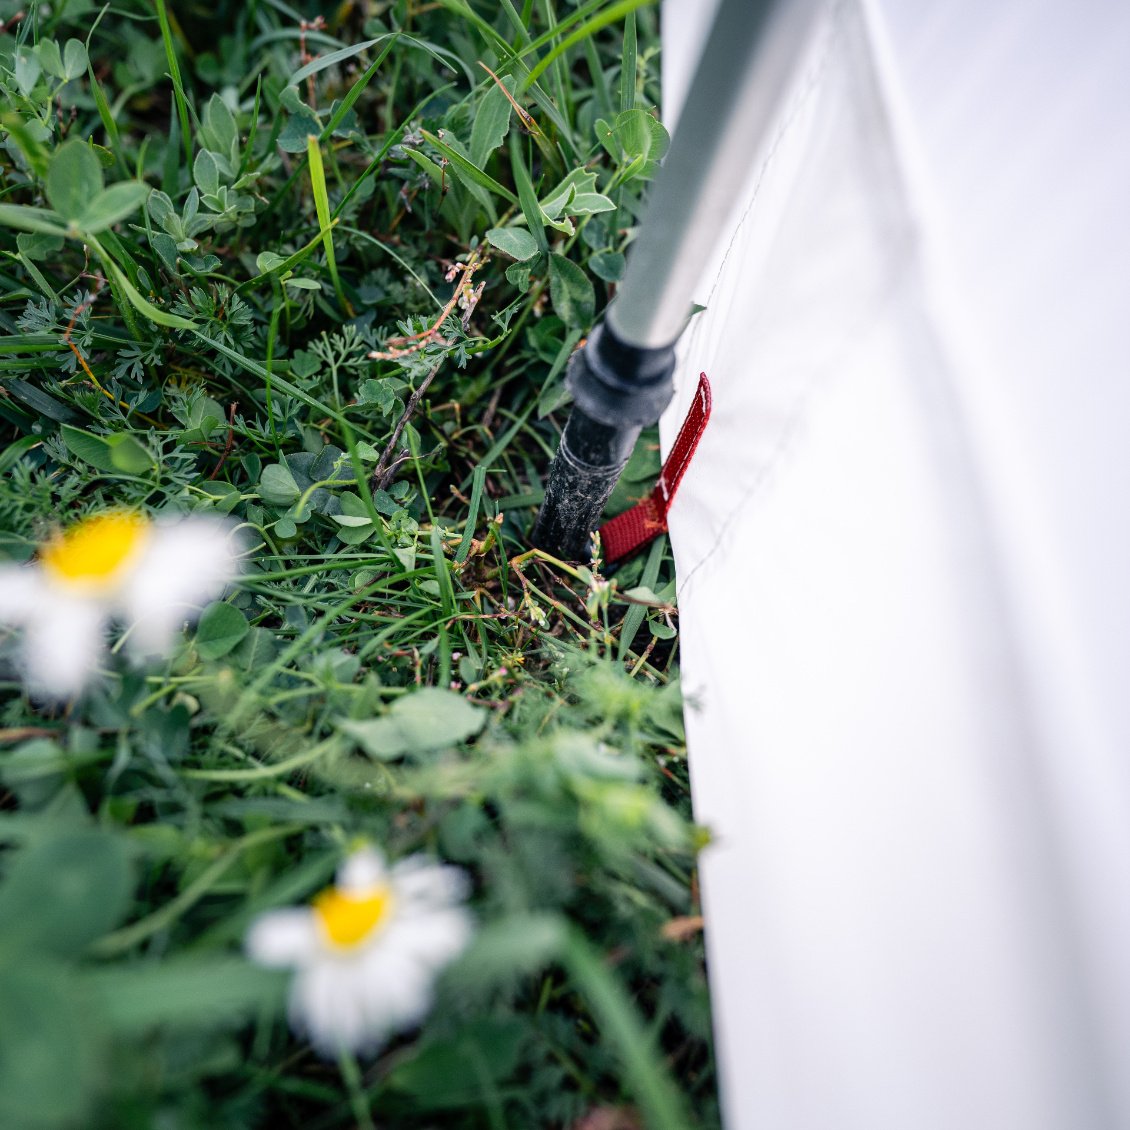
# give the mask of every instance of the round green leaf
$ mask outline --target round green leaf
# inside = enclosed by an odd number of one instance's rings
[[[268,629],[253,627],[233,654],[247,670],[254,670],[264,666],[275,658],[279,650],[274,636]]]
[[[496,1081],[501,1081],[511,1074],[517,1066],[526,1032],[519,1021],[488,1018],[472,1022],[464,1027],[454,1039],[428,1041],[412,1058],[396,1067],[388,1079],[392,1089],[408,1092],[418,1110],[434,1110],[478,1105],[482,1093],[484,1073]]]
[[[337,530],[337,538],[345,545],[353,546],[362,544],[376,533],[376,528],[371,522],[357,527],[343,527]]]
[[[271,505],[284,506],[297,501],[301,493],[289,469],[284,464],[274,463],[263,468],[259,483],[259,492],[262,499]]]
[[[150,237],[150,244],[160,257],[163,263],[172,274],[179,275],[178,253],[175,239],[162,232],[155,232]]]
[[[64,52],[64,68],[66,81],[71,81],[79,77],[87,71],[88,63],[88,55],[84,43],[80,40],[73,38],[67,41]]]
[[[219,168],[214,156],[209,150],[203,149],[198,154],[193,167],[194,181],[200,192],[206,195],[216,193],[219,186]]]
[[[249,625],[242,612],[226,602],[218,601],[210,604],[206,607],[198,624],[195,643],[197,653],[207,659],[217,659],[226,654],[242,641],[249,631]]]
[[[105,439],[69,425],[64,424],[59,431],[67,448],[75,455],[103,471],[112,472],[117,469],[113,461],[110,445]]]
[[[152,468],[153,461],[148,449],[133,436],[127,433],[122,433],[107,438],[111,463],[115,469],[132,474],[140,474]]]
[[[85,949],[92,941],[114,927],[125,910],[132,884],[126,853],[119,840],[102,831],[75,832],[36,844],[20,853],[0,889],[0,935],[6,946],[37,954],[75,955]]]
[[[568,327],[586,327],[591,324],[595,307],[595,296],[592,284],[581,268],[561,254],[552,253],[549,258],[551,293],[552,304],[555,312]]]
[[[220,421],[225,419],[225,413],[222,406],[212,398],[205,396],[200,396],[193,403],[189,413],[188,422],[189,427],[200,427],[203,421],[210,416],[215,421],[212,425],[213,429]]]
[[[77,222],[104,188],[101,163],[87,144],[76,137],[63,143],[52,156],[48,170],[45,187],[49,203],[64,220]]]
[[[486,710],[473,706],[462,696],[441,688],[423,688],[397,700],[389,714],[402,734],[409,749],[420,751],[437,749],[457,743],[477,733],[486,721]]]
[[[532,234],[524,228],[510,227],[508,228],[494,228],[487,231],[486,238],[496,248],[517,260],[526,261],[538,253],[538,244]]]
[[[20,253],[30,259],[44,261],[62,249],[64,241],[62,237],[37,232],[35,233],[21,233],[17,235],[17,245]]]
[[[350,578],[350,588],[355,592],[360,590],[373,582],[377,574],[373,569],[361,569],[352,574]]]
[[[507,280],[517,287],[520,292],[524,293],[529,289],[530,267],[523,263],[514,263],[509,266],[506,271],[506,276]]]
[[[44,71],[51,76],[61,79],[65,79],[65,70],[62,55],[58,43],[53,40],[40,40],[35,50]]]
[[[19,89],[26,97],[30,94],[42,72],[42,68],[35,48],[30,45],[26,45],[16,52],[14,72]]]
[[[213,481],[201,484],[201,489],[214,500],[215,509],[223,513],[229,513],[240,501],[240,492],[238,488],[229,483],[221,481]]]
[[[312,136],[317,137],[321,135],[322,127],[317,117],[305,106],[301,106],[300,110],[292,116],[278,137],[278,146],[286,152],[298,153],[307,152],[307,137]]]
[[[607,282],[618,282],[623,275],[625,267],[625,257],[622,253],[605,250],[592,256],[588,263],[589,269],[598,277]]]
[[[339,728],[355,740],[370,756],[380,760],[391,760],[400,757],[409,750],[409,746],[403,733],[390,717],[360,720],[349,720],[343,719],[338,722]]]

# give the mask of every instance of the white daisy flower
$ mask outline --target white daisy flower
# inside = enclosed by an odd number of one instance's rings
[[[189,518],[165,525],[152,523],[139,514],[113,510],[84,520],[42,548],[32,564],[0,566],[0,623],[23,627],[23,657],[29,684],[34,691],[63,699],[78,692],[97,667],[103,653],[105,632],[110,621],[117,618],[129,627],[129,647],[139,658],[165,652],[187,618],[216,596],[237,572],[237,551],[225,526],[211,519]]]
[[[336,886],[321,892],[309,907],[269,911],[255,920],[246,938],[248,956],[262,965],[297,969],[290,991],[290,1022],[296,1032],[307,1035],[319,1053],[334,1058],[342,1047],[359,1052],[374,1053],[391,1034],[418,1026],[431,1007],[433,983],[439,971],[461,952],[472,935],[472,917],[462,904],[469,884],[460,868],[430,863],[419,855],[386,868],[383,858],[369,846],[352,853],[339,869]]]

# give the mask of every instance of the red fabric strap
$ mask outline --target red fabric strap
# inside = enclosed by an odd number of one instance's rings
[[[702,372],[693,403],[651,494],[635,506],[612,519],[599,529],[604,562],[612,563],[654,540],[658,535],[667,531],[667,515],[677,489],[695,451],[710,417],[712,401],[710,383]]]

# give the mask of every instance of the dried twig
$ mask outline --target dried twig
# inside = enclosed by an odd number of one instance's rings
[[[386,470],[379,481],[375,483],[375,489],[386,490],[401,468],[411,457],[410,449],[404,448],[399,453]]]
[[[492,422],[499,403],[502,391],[502,384],[497,384],[487,408],[481,420],[481,426],[489,433]]]
[[[677,942],[683,942],[688,940],[704,928],[704,918],[700,915],[674,917],[660,928],[661,935],[666,939]]]
[[[411,396],[390,440],[383,453],[371,477],[371,489],[384,489],[379,485],[383,479],[391,457],[405,426],[414,412],[422,396],[439,370],[442,364],[442,358],[428,374]]]
[[[385,351],[372,350],[367,355],[370,360],[395,360],[420,350],[433,341],[446,344],[438,335],[443,324],[457,305],[468,312],[466,316],[468,320],[482,292],[482,285],[475,292],[470,285],[473,272],[485,264],[482,248],[477,248],[471,254],[467,262],[453,264],[446,276],[447,281],[452,281],[458,272],[462,271],[462,277],[449,300],[433,324],[424,330],[412,335],[388,339],[388,343],[392,348]]]
[[[541,134],[542,132],[533,118],[513,97],[499,78],[486,64],[480,61],[479,65],[487,72],[510,102],[526,129],[532,133]]]
[[[225,448],[217,465],[209,477],[209,481],[214,480],[223,466],[231,450],[234,433],[234,418],[236,407],[236,402],[231,402],[229,414],[229,423],[227,440]]]

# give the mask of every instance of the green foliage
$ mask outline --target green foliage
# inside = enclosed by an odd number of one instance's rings
[[[581,268],[563,255],[552,253],[549,261],[552,301],[555,312],[568,327],[587,327],[592,321],[595,305],[595,295],[593,285]]]
[[[517,227],[509,228],[492,228],[485,234],[492,246],[520,261],[525,261],[533,258],[538,252],[538,242],[527,230]]]
[[[704,836],[691,822],[678,678],[673,566],[664,541],[615,570],[530,556],[527,537],[569,404],[563,378],[569,355],[605,307],[667,137],[658,121],[657,14],[640,4],[388,5],[292,8],[279,2],[198,7],[158,0],[151,10],[34,4],[0,32],[0,556],[24,563],[64,525],[115,506],[165,520],[196,513],[223,516],[245,534],[246,572],[219,600],[199,610],[165,662],[139,665],[117,623],[99,682],[66,707],[29,700],[18,678],[19,632],[0,630],[0,1124],[22,1130],[137,1127],[431,1127],[571,1126],[601,1108],[632,1107],[647,1128],[718,1125],[694,866]],[[425,1022],[361,1063],[324,1064],[288,1028],[285,974],[249,964],[240,945],[257,913],[310,900],[361,838],[396,860],[421,851],[466,869],[478,934],[441,979]],[[658,472],[657,438],[644,433],[608,513],[647,494]]]
[[[226,655],[247,636],[250,627],[240,610],[225,602],[214,602],[206,607],[201,615],[194,641],[196,650],[201,657],[207,660],[218,659]]]

